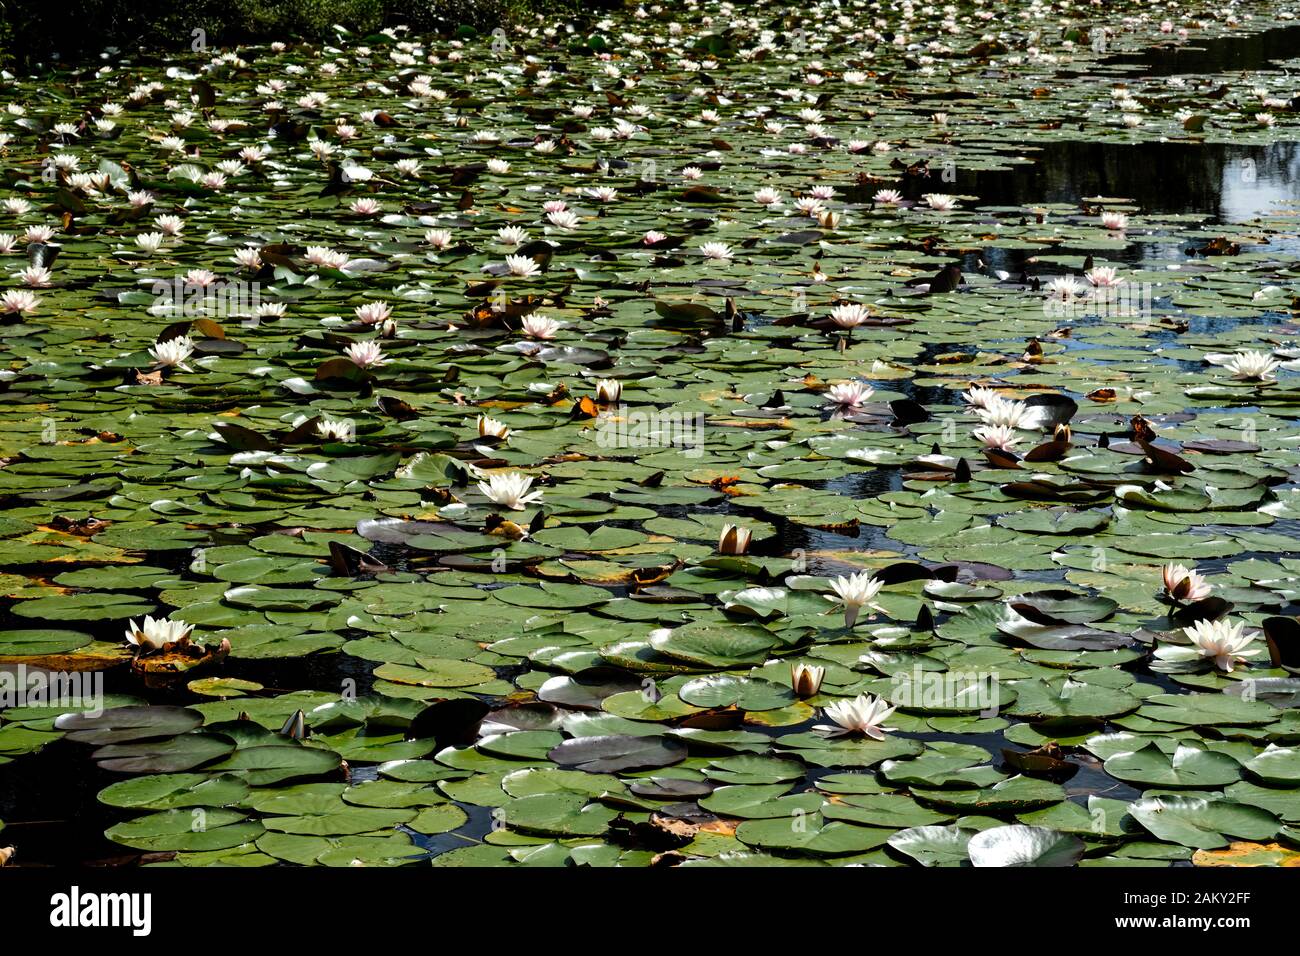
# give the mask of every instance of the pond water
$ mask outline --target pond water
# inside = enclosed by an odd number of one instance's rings
[[[985,65],[956,56],[939,83],[908,62],[910,90],[817,93],[862,65],[837,46],[835,66],[795,98],[774,91],[801,78],[762,56],[729,50],[692,13],[687,51],[666,19],[641,26],[688,63],[601,57],[606,41],[520,36],[535,60],[471,67],[458,40],[377,38],[335,54],[297,46],[171,73],[130,65],[132,82],[163,75],[168,94],[138,86],[127,110],[107,109],[115,81],[83,77],[54,86],[92,105],[74,134],[23,85],[4,170],[38,305],[7,298],[0,398],[13,413],[0,454],[3,663],[102,673],[113,711],[81,724],[35,708],[0,711],[0,845],[17,845],[22,864],[586,865],[799,861],[900,865],[977,859],[980,832],[1015,824],[1048,830],[1083,865],[1206,864],[1232,839],[1257,842],[1272,863],[1295,858],[1300,805],[1292,632],[1300,589],[1296,335],[1300,142],[1290,114],[1227,141],[1181,141],[1099,125],[1057,138],[1076,106],[1068,91],[1042,96],[1048,122],[989,152],[987,130],[963,144],[964,99],[939,123],[911,107],[978,80]],[[1210,35],[1093,64],[1128,80],[1272,70],[1293,49],[1299,27],[1281,26],[1247,37]],[[281,312],[172,321],[141,288],[196,268],[249,283]],[[175,648],[129,660],[121,636],[146,614],[193,625],[200,663]],[[924,675],[970,675],[1002,694],[991,709],[959,696],[917,701]],[[1107,314],[1098,293],[1117,278],[1150,291],[1139,313]],[[870,695],[898,704],[884,733],[842,705]],[[1058,444],[1033,409],[1066,407],[1072,433]],[[849,152],[842,143],[864,121],[889,149]],[[686,445],[628,439],[639,414]],[[952,160],[953,180],[909,177],[900,168]],[[829,319],[856,303],[869,318],[842,338]],[[798,691],[790,662],[824,668],[819,689]],[[51,147],[85,162],[32,177]],[[1170,790],[1238,808],[1231,824]],[[381,299],[395,326],[354,320]],[[1234,103],[1214,118],[1225,129],[1255,107]],[[725,545],[728,524],[753,532],[748,548]],[[199,808],[217,820],[196,830],[175,822]],[[1037,83],[1050,64],[1026,63],[1016,82]],[[963,272],[956,289],[934,288],[948,264]],[[358,361],[357,343],[374,343],[387,362]],[[857,735],[830,739],[811,730],[832,721]],[[874,388],[854,402],[836,398],[856,382]],[[136,237],[165,209],[158,240]],[[311,736],[285,734],[300,710]],[[178,157],[153,159],[166,132]],[[845,579],[878,571],[884,587]]]

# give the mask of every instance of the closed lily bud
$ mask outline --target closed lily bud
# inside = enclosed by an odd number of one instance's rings
[[[736,525],[726,524],[723,528],[719,537],[718,548],[719,553],[725,555],[742,555],[747,553],[751,537],[751,531]]]
[[[596,386],[596,396],[599,401],[604,404],[614,404],[621,398],[622,385],[620,381],[612,379],[602,379],[597,381]]]
[[[813,666],[794,662],[791,666],[791,684],[795,695],[801,699],[805,699],[815,696],[819,691],[824,677],[825,669],[820,666]]]

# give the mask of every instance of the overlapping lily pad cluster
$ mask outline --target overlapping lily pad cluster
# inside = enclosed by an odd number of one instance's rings
[[[343,36],[334,48],[281,44],[11,81],[4,87],[0,424],[5,663],[111,675],[103,714],[29,704],[0,714],[0,773],[23,774],[46,744],[121,777],[99,799],[123,812],[109,839],[173,864],[697,865],[1144,865],[1295,862],[1300,816],[1296,517],[1294,295],[1294,206],[1237,226],[1119,196],[997,207],[953,188],[946,169],[1009,169],[1050,140],[1280,142],[1295,124],[1298,90],[1289,75],[1145,77],[1112,53],[1288,25],[1283,7],[1034,3],[681,4],[491,37]],[[1145,310],[1109,316],[1099,294],[1124,283],[1150,290]],[[1027,256],[1023,277],[978,267],[996,251]]]

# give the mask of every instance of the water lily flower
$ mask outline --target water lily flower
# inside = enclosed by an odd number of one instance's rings
[[[1019,443],[1020,437],[1013,428],[999,425],[991,425],[976,429],[973,433],[975,437],[981,440],[986,448],[997,449],[1005,451],[1012,451],[1015,445]]]
[[[738,525],[730,524],[725,524],[720,532],[717,549],[720,554],[727,555],[742,555],[747,553],[750,543],[752,534],[751,530]]]
[[[653,245],[668,239],[667,235],[656,230],[648,230],[643,236],[642,240],[645,245]]]
[[[835,230],[841,223],[842,217],[842,213],[832,210],[823,210],[817,214],[817,220],[820,227],[831,231]]]
[[[364,369],[381,367],[388,363],[384,356],[379,342],[372,340],[366,340],[349,345],[344,350],[346,357],[360,368]]]
[[[860,406],[874,394],[874,388],[859,381],[849,381],[831,386],[826,393],[833,403],[848,408],[855,408]]]
[[[800,663],[791,663],[791,685],[796,697],[806,699],[814,696],[819,692],[824,678],[825,668],[821,666],[811,665]]]
[[[897,710],[883,699],[867,694],[861,694],[855,698],[837,701],[823,708],[824,716],[833,721],[836,726],[818,725],[813,729],[827,736],[840,736],[859,732],[875,740],[884,740],[886,732],[892,730],[882,724]]]
[[[1001,400],[1001,396],[993,389],[979,386],[972,383],[962,395],[963,401],[974,409],[984,409],[989,407],[993,402]]]
[[[537,315],[528,315],[522,321],[522,331],[531,338],[542,340],[554,339],[561,326],[559,322],[548,317]]]
[[[491,474],[488,481],[478,483],[479,490],[492,502],[512,510],[523,510],[527,505],[540,500],[544,494],[541,490],[529,492],[534,478],[519,472]]]
[[[566,230],[575,230],[581,223],[580,216],[571,210],[565,209],[560,209],[547,213],[547,218],[550,223],[558,228]]]
[[[495,174],[503,174],[508,172],[510,168],[510,162],[497,158],[488,160],[486,165],[489,171]]]
[[[1035,413],[1022,401],[1005,399],[999,396],[984,407],[978,407],[973,410],[984,424],[990,426],[1002,426],[1010,428],[1027,427]]]
[[[806,196],[795,199],[795,204],[799,212],[811,218],[815,218],[824,210],[824,205],[822,200],[812,196]]]
[[[1100,217],[1102,226],[1111,231],[1122,231],[1126,229],[1129,221],[1127,215],[1117,212],[1104,212]]]
[[[232,257],[232,261],[250,271],[257,271],[261,269],[264,263],[260,256],[260,251],[255,248],[242,248],[235,251]]]
[[[41,225],[39,226],[31,226],[26,229],[24,233],[24,241],[30,244],[42,244],[47,243],[54,237],[56,230],[52,227]]]
[[[317,436],[327,440],[349,442],[354,438],[354,428],[351,421],[336,421],[323,418],[314,426]]]
[[[891,189],[880,189],[872,197],[874,203],[885,205],[897,205],[903,201],[903,194],[897,190]]]
[[[1060,276],[1051,280],[1047,286],[1047,291],[1050,298],[1068,302],[1082,296],[1087,287],[1074,276]]]
[[[17,274],[17,278],[27,286],[33,288],[48,288],[52,283],[52,271],[47,267],[35,265],[29,265]]]
[[[927,194],[923,197],[932,210],[941,211],[948,211],[954,209],[959,205],[959,201],[951,195],[939,193]]]
[[[1124,279],[1118,276],[1118,270],[1113,267],[1095,267],[1085,273],[1085,277],[1093,286],[1102,287],[1116,286],[1124,283]]]
[[[871,315],[871,309],[867,306],[855,303],[843,304],[833,307],[830,314],[831,321],[839,328],[850,329],[857,327],[869,319]]]
[[[165,236],[174,237],[178,236],[182,233],[184,226],[184,221],[181,217],[173,215],[160,215],[155,218],[154,223]]]
[[[125,637],[127,643],[135,647],[137,653],[143,654],[161,650],[167,645],[187,641],[194,627],[181,620],[155,619],[147,615],[141,624],[136,624],[133,620],[129,621]]]
[[[775,189],[770,187],[765,187],[756,191],[753,195],[754,200],[762,205],[769,206],[780,202],[781,197],[779,192]]]
[[[600,202],[611,202],[617,199],[618,193],[617,189],[603,186],[586,189],[586,194],[590,197]]]
[[[165,238],[162,232],[151,232],[142,234],[135,236],[135,242],[138,247],[147,254],[152,254],[157,252],[161,247]]]
[[[1252,350],[1247,350],[1238,353],[1223,365],[1231,373],[1234,379],[1249,381],[1270,381],[1276,377],[1276,370],[1281,363],[1275,359],[1267,352]]]
[[[622,388],[622,384],[619,380],[613,379],[601,379],[596,382],[596,394],[599,401],[605,404],[613,404],[618,402],[621,396]]]
[[[845,613],[845,627],[853,628],[862,607],[867,606],[877,609],[872,602],[883,586],[883,582],[874,578],[869,570],[857,573],[833,578],[829,582],[837,597],[825,595],[826,599],[842,605]]]
[[[1182,629],[1191,642],[1190,648],[1180,645],[1161,645],[1154,653],[1158,659],[1174,662],[1183,662],[1209,658],[1217,669],[1231,674],[1238,663],[1245,663],[1264,654],[1263,648],[1251,647],[1256,638],[1255,634],[1243,635],[1243,622],[1232,623],[1225,618],[1213,621],[1201,620],[1192,626]]]
[[[526,229],[518,226],[508,226],[498,229],[497,234],[498,241],[503,245],[516,246],[525,242],[528,238],[528,233]]]
[[[533,258],[520,255],[507,255],[505,259],[505,266],[510,275],[517,277],[531,277],[541,273],[541,268]]]
[[[354,308],[354,313],[358,321],[366,325],[374,325],[382,323],[392,315],[392,307],[385,301],[376,301],[363,304]]]
[[[426,244],[433,246],[436,249],[443,250],[451,246],[452,242],[452,234],[450,230],[446,229],[430,229],[424,233],[423,237]]]
[[[6,212],[14,216],[20,216],[25,214],[31,209],[31,205],[27,200],[17,197],[10,197],[0,203]]]
[[[350,205],[350,211],[354,214],[362,216],[370,216],[378,214],[381,210],[381,204],[376,200],[368,197],[355,199]]]
[[[1194,569],[1175,563],[1169,563],[1164,566],[1162,574],[1165,591],[1168,597],[1176,601],[1198,601],[1211,595],[1212,587],[1205,578]]]
[[[707,242],[699,246],[699,250],[704,257],[711,260],[720,261],[729,261],[734,257],[734,253],[730,246],[725,243],[719,242]]]
[[[163,367],[172,367],[188,372],[193,370],[185,363],[194,352],[195,344],[189,336],[180,336],[154,345],[147,350],[154,360],[154,364]]]
[[[487,416],[481,415],[477,419],[477,429],[480,437],[496,437],[504,439],[508,436],[510,430],[502,421]]]

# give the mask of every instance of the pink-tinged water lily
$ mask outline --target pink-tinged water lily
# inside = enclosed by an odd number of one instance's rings
[[[825,668],[821,666],[811,665],[796,662],[791,664],[791,686],[795,696],[801,699],[808,699],[819,693],[825,674]]]
[[[648,230],[643,236],[642,240],[645,245],[653,245],[668,239],[667,235],[656,230]]]
[[[555,337],[561,326],[559,322],[548,317],[537,315],[530,315],[523,318],[522,323],[522,331],[529,337],[541,340],[549,340]]]
[[[1126,229],[1129,221],[1127,215],[1117,212],[1105,212],[1100,217],[1101,223],[1105,228],[1111,231],[1122,231]]]
[[[845,627],[852,628],[855,624],[862,607],[871,607],[878,610],[872,602],[883,586],[883,582],[874,578],[869,570],[853,574],[830,579],[829,583],[836,596],[825,595],[826,599],[843,605],[845,617]]]
[[[868,306],[855,303],[837,305],[832,308],[830,315],[831,320],[838,328],[849,329],[858,327],[870,318],[872,313]]]
[[[192,370],[186,363],[189,357],[193,354],[195,347],[194,341],[189,336],[180,336],[156,344],[149,348],[148,352],[153,359],[155,365],[163,367],[173,367],[187,372]]]
[[[504,439],[508,437],[509,429],[504,423],[496,419],[486,416],[480,415],[477,419],[477,430],[480,437],[496,437]]]
[[[372,216],[378,214],[381,210],[381,205],[377,200],[366,197],[362,197],[354,200],[350,205],[350,211],[354,214],[362,216]]]
[[[0,311],[9,314],[23,314],[35,311],[41,300],[28,290],[8,290],[0,298]]]
[[[883,699],[867,694],[862,694],[852,699],[839,700],[823,708],[824,716],[834,722],[834,726],[816,725],[814,730],[830,737],[859,733],[876,740],[882,740],[891,729],[882,725],[897,709]]]
[[[747,553],[750,544],[752,532],[748,529],[735,524],[725,524],[720,532],[717,549],[720,554],[727,555],[742,555]]]
[[[374,301],[355,307],[354,313],[358,321],[366,325],[374,325],[382,323],[392,315],[392,307],[385,301]]]
[[[753,195],[754,200],[761,205],[768,206],[778,203],[781,199],[781,195],[776,189],[769,187],[765,187],[756,191]]]
[[[830,386],[826,394],[834,404],[847,408],[859,407],[874,394],[874,389],[870,386],[858,381],[850,381]]]
[[[1205,577],[1192,568],[1177,563],[1169,563],[1164,566],[1162,572],[1163,582],[1166,594],[1175,601],[1198,601],[1210,595],[1213,589]]]
[[[194,628],[183,620],[155,619],[147,615],[141,624],[136,624],[134,620],[129,621],[125,636],[126,642],[136,648],[136,653],[148,653],[160,650],[166,645],[186,641]]]
[[[447,229],[430,229],[425,232],[423,236],[425,243],[439,250],[444,250],[450,247],[453,241],[451,231]]]
[[[1102,266],[1091,269],[1085,273],[1085,278],[1095,287],[1111,287],[1123,284],[1125,280],[1118,275],[1118,270],[1114,267],[1106,267]]]
[[[529,492],[534,477],[518,472],[490,475],[487,482],[478,482],[478,488],[490,501],[511,510],[522,510],[528,505],[536,501],[540,501],[543,496],[543,490]]]
[[[892,189],[880,189],[872,197],[874,203],[885,205],[897,205],[903,201],[903,196],[899,191]]]
[[[383,354],[381,345],[377,341],[368,340],[349,345],[344,350],[346,357],[360,368],[364,369],[381,367],[387,364],[387,360]]]
[[[1185,635],[1191,642],[1191,647],[1168,644],[1158,647],[1154,653],[1156,658],[1172,662],[1184,662],[1210,658],[1216,668],[1227,673],[1232,673],[1237,664],[1249,662],[1265,653],[1263,648],[1251,647],[1256,638],[1255,634],[1243,635],[1243,623],[1220,619],[1213,621],[1199,621],[1192,626],[1183,629]]]
[[[48,288],[52,283],[52,271],[44,266],[30,265],[17,274],[17,278],[25,285],[31,288]]]

